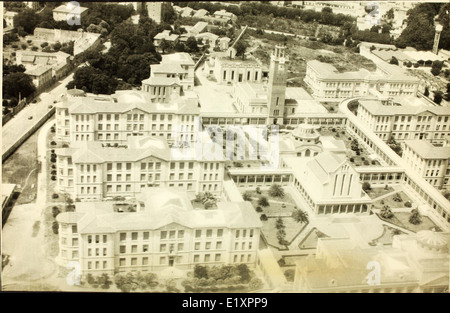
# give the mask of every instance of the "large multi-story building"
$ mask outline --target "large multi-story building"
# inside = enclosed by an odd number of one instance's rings
[[[249,202],[218,202],[217,207],[206,210],[194,208],[186,192],[175,188],[153,188],[144,190],[136,197],[136,201],[128,204],[108,202],[84,202],[76,203],[76,211],[58,214],[57,219],[59,226],[59,261],[64,265],[71,261],[79,262],[82,275],[92,274],[97,275],[104,273],[111,275],[122,272],[133,271],[160,271],[168,268],[191,269],[197,264],[208,265],[243,263],[253,267],[256,262],[256,255],[259,244],[260,229],[262,225],[256,212]]]
[[[140,136],[144,135],[163,136],[171,143],[175,141],[194,141],[195,123],[199,116],[198,99],[190,94],[183,97],[179,97],[170,103],[152,102],[156,99],[149,93],[142,91],[118,91],[110,96],[86,95],[80,90],[77,97],[66,97],[56,105],[56,140],[63,142],[96,141],[108,143],[124,143],[129,136]]]
[[[381,98],[386,98],[397,96],[412,96],[416,95],[419,83],[419,79],[415,77],[408,75],[400,69],[388,64],[377,64],[377,71],[371,72],[365,69],[361,69],[358,71],[340,73],[333,65],[320,62],[316,60],[307,61],[307,67],[305,81],[313,91],[313,96],[324,101],[329,101],[333,99],[339,99],[372,95]]]
[[[418,98],[414,97],[406,97],[402,99],[398,98],[394,101],[383,102],[378,100],[362,99],[358,100],[360,104],[357,111],[357,116],[368,128],[385,141],[392,137],[397,141],[401,141],[409,139],[425,139],[433,142],[440,143],[444,142],[446,137],[450,135],[450,127],[449,123],[450,111],[445,107],[429,105]]]
[[[411,235],[398,235],[394,237],[392,247],[371,247],[365,242],[358,242],[357,238],[319,238],[316,255],[311,255],[305,259],[297,261],[294,289],[295,292],[336,293],[414,293],[418,292],[433,293],[448,292],[449,280],[449,233],[441,233],[430,230],[423,230]]]
[[[97,141],[72,142],[71,147],[56,149],[58,178],[56,187],[59,191],[70,194],[73,198],[88,201],[99,201],[106,198],[121,196],[134,196],[147,187],[181,187],[192,193],[207,191],[217,194],[221,193],[224,174],[224,158],[204,158],[204,154],[213,144],[207,142],[206,138],[201,138],[202,142],[198,145],[185,148],[169,147],[164,137],[136,136],[130,136],[125,144],[103,144]]]
[[[410,167],[414,170],[433,186],[439,189],[444,188],[450,188],[450,145],[444,146],[436,146],[426,140],[417,140],[404,140],[402,157]]]

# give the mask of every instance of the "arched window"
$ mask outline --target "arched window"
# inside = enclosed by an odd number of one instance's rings
[[[305,152],[305,157],[310,157],[311,153],[311,152],[308,148]]]

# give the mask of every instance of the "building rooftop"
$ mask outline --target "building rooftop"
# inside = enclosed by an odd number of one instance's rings
[[[192,99],[185,97],[180,97],[169,103],[153,103],[151,95],[148,92],[127,90],[121,90],[112,95],[103,97],[95,96],[68,98],[65,100],[69,102],[69,110],[71,114],[102,113],[123,113],[131,110],[136,109],[149,113],[168,112],[166,113],[191,114],[199,114],[199,109],[195,101],[189,101]]]
[[[58,6],[54,10],[53,8],[53,12],[62,13],[70,13],[74,11],[74,6],[69,3]],[[89,9],[81,6],[76,8],[80,10],[77,13],[79,12],[80,14]]]
[[[195,65],[195,63],[192,58],[188,53],[184,52],[179,52],[181,53],[176,53],[164,55],[162,55],[162,59],[161,64],[165,64],[176,63],[183,65]]]
[[[188,193],[184,190],[176,188],[146,188],[136,199],[141,209],[137,212],[113,212],[113,203],[107,202],[102,203],[102,212],[95,209],[99,203],[95,202],[76,203],[76,213],[60,213],[56,220],[63,223],[78,222],[78,230],[81,234],[90,233],[112,232],[132,230],[146,230],[157,229],[170,224],[175,223],[191,228],[218,227],[241,228],[258,228],[262,225],[257,214],[250,202],[218,202],[216,209],[205,210],[193,208]],[[82,211],[91,213],[79,213],[79,207],[83,207]]]
[[[424,105],[383,105],[380,101],[376,100],[360,99],[359,102],[367,111],[373,115],[389,115],[387,116],[396,115],[416,115],[421,114],[425,112],[429,112],[438,115],[450,115],[449,109],[447,107],[433,106],[422,104]],[[405,96],[402,100],[401,98],[400,101],[405,102],[409,102]]]
[[[426,140],[412,139],[414,140],[405,140],[403,143],[417,154],[423,159],[450,159],[450,146],[438,147],[433,145],[433,144]]]
[[[42,66],[37,66],[33,68],[29,69],[25,72],[25,74],[38,77],[42,75],[47,72],[52,70],[52,67],[48,65],[40,65]]]

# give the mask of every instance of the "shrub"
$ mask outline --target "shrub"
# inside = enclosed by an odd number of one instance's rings
[[[54,234],[58,234],[59,225],[58,224],[55,220],[52,225],[52,229]]]
[[[266,214],[262,214],[260,217],[260,220],[263,221],[267,221],[268,220],[268,216],[267,218]]]
[[[54,199],[58,199],[59,197],[59,195],[55,193],[52,195],[53,200]]]
[[[58,144],[54,141],[50,141],[52,142],[50,144],[53,146]]]
[[[393,196],[393,200],[397,202],[402,202],[402,199],[399,193],[397,193]]]
[[[368,191],[371,190],[371,186],[369,182],[364,182],[362,186],[362,188],[364,191]]]
[[[65,143],[61,146],[64,148],[68,148],[69,146],[69,145]]]
[[[250,201],[252,200],[251,193],[247,191],[241,196],[243,196],[243,200],[246,201]]]
[[[412,207],[412,205],[411,201],[406,201],[404,204],[405,207],[410,208]]]
[[[55,206],[52,208],[52,215],[54,218],[62,211],[60,211],[59,207]]]
[[[256,211],[259,212],[263,212],[263,210],[259,205],[257,208],[256,206]]]
[[[30,40],[29,38],[27,41],[28,44],[31,44],[32,42],[31,38]]]
[[[15,49],[19,48],[18,47],[18,45],[16,44],[12,44],[11,47]]]
[[[52,175],[51,178],[52,181],[56,181],[56,176],[54,175]]]
[[[295,269],[289,269],[285,271],[284,274],[288,282],[293,282],[295,277]]]
[[[44,48],[48,46],[48,42],[45,42],[40,45],[43,49]]]
[[[49,160],[53,163],[57,162],[56,161],[56,158],[52,158]]]
[[[371,163],[372,165],[376,165],[376,161],[374,160],[372,160]]]
[[[368,166],[369,164],[370,166],[370,162],[367,160],[365,160],[364,163],[364,165]]]
[[[52,170],[51,173],[51,175],[57,175],[57,171],[56,170]]]
[[[269,191],[269,195],[272,197],[280,197],[280,198],[284,197],[285,194],[283,189],[280,185],[276,184],[274,184],[270,187]]]
[[[56,169],[56,165],[52,164],[51,167],[52,169]]]
[[[420,214],[418,210],[419,209],[413,209],[409,218],[409,222],[414,225],[417,225],[421,223],[422,221],[421,215]]]
[[[354,162],[355,161],[353,157],[351,157],[350,160],[350,162]]]
[[[265,207],[269,206],[269,202],[267,198],[263,196],[261,196],[258,200],[258,205],[264,207]]]
[[[413,66],[414,68],[418,68],[419,66],[419,64],[418,63],[414,63]]]
[[[26,50],[28,46],[27,44],[23,43],[22,45],[21,43],[21,48],[24,50]]]
[[[261,194],[261,190],[260,187],[256,187],[256,192],[257,194]]]
[[[32,48],[32,51],[37,51],[38,49],[38,47],[36,46],[32,46],[31,50]]]
[[[382,208],[380,213],[383,218],[388,219],[392,218],[394,215],[389,207],[390,206],[383,206],[383,208]]]

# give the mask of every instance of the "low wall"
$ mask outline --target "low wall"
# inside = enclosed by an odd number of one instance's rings
[[[2,153],[2,162],[4,162],[19,146],[23,143],[39,128],[48,120],[49,120],[51,116],[55,113],[55,108],[53,107],[50,111],[45,114],[40,120],[38,120],[36,124],[32,126],[32,128],[27,131],[17,142],[8,149]]]

